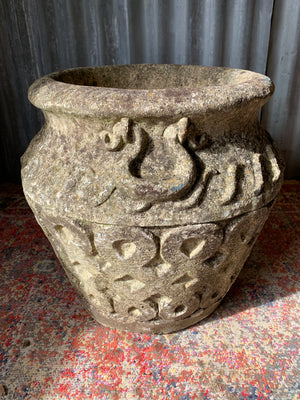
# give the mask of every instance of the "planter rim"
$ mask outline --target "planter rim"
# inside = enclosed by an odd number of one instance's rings
[[[194,65],[160,64],[130,64],[124,65],[73,68],[52,73],[37,80],[30,86],[28,96],[32,104],[45,111],[83,116],[100,117],[118,117],[122,116],[137,117],[171,117],[183,115],[192,115],[218,111],[225,111],[241,105],[253,104],[256,100],[258,110],[274,92],[274,85],[269,77],[252,71],[222,67],[213,67]],[[98,86],[101,82],[93,80],[96,75],[98,80],[101,73],[109,77],[110,73],[122,81],[122,74],[118,78],[118,74],[127,73],[124,78],[131,78],[131,87],[118,87]],[[183,79],[182,86],[178,87],[171,84],[166,87],[154,87],[162,84],[162,73],[166,77],[173,72],[177,74],[174,79]],[[150,88],[136,88],[136,81],[143,82],[143,77],[151,78],[151,73],[156,75],[160,84]],[[83,84],[74,84],[74,79],[87,79]],[[185,85],[184,79],[191,79],[189,86]],[[199,83],[202,79],[202,84],[195,82],[199,72]],[[88,79],[92,81],[90,86]],[[95,82],[97,86],[92,86]]]

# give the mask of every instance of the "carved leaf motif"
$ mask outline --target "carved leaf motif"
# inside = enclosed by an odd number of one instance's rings
[[[189,238],[184,241],[181,246],[180,249],[187,257],[192,258],[196,257],[202,250],[205,244],[205,240],[204,240],[201,238]]]
[[[118,240],[113,243],[113,247],[116,251],[119,256],[123,259],[126,260],[132,257],[136,251],[136,246],[134,242],[129,242],[125,240]]]
[[[194,225],[187,227],[175,228],[171,229],[162,237],[161,254],[164,260],[172,264],[185,264],[188,259],[191,264],[196,265],[214,255],[222,243],[223,235],[222,229],[216,224],[209,224]]]

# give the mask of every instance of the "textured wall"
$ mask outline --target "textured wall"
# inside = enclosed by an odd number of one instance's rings
[[[63,0],[1,0],[0,5],[0,80],[1,177],[6,180],[19,179],[19,158],[42,123],[41,113],[28,103],[27,91],[30,84],[37,78],[52,71],[70,67],[105,64],[144,63],[184,63],[227,66],[249,69],[269,75],[275,82],[278,90],[262,114],[263,123],[278,143],[286,156],[288,177],[300,177],[300,154],[299,67],[299,53],[300,0]]]

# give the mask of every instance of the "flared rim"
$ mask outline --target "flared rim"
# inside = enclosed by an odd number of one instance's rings
[[[256,101],[259,109],[272,94],[274,90],[273,82],[266,76],[252,71],[222,67],[212,67],[193,65],[155,64],[132,64],[126,65],[74,68],[52,73],[41,78],[34,82],[29,89],[29,101],[41,110],[86,116],[111,117],[129,116],[142,117],[153,117],[187,115],[191,115],[224,110]]]

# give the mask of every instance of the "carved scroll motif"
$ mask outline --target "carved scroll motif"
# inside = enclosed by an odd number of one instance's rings
[[[135,202],[135,209],[148,209],[153,203],[177,200],[189,192],[196,178],[196,171],[194,161],[182,143],[184,141],[188,126],[188,118],[182,118],[178,122],[167,127],[164,132],[162,140],[157,144],[153,143],[148,134],[137,124],[129,122],[129,119],[124,118],[114,126],[112,132],[104,131],[100,132],[100,137],[102,141],[104,150],[115,153],[113,160],[113,174],[110,174],[111,179],[114,179],[114,184],[117,190]],[[119,152],[123,153],[120,157],[117,153]]]
[[[198,131],[194,125],[189,122],[188,118],[182,118],[177,122],[166,127],[161,137],[152,137],[138,124],[127,118],[123,118],[113,126],[112,131],[101,131],[99,135],[102,143],[102,148],[112,155],[106,162],[111,170],[108,174],[108,179],[110,183],[102,194],[98,206],[102,204],[112,195],[120,196],[125,199],[124,207],[132,212],[143,212],[149,210],[154,204],[172,202],[172,207],[179,210],[183,210],[197,207],[208,198],[218,206],[225,207],[235,204],[243,205],[249,196],[259,196],[263,191],[267,177],[265,172],[267,168],[272,177],[272,182],[276,182],[280,176],[280,168],[271,146],[267,144],[265,153],[260,153],[244,146],[241,151],[229,142],[223,149],[218,142],[214,143],[207,133]]]
[[[196,116],[188,118],[179,118],[168,124],[165,119],[160,120],[119,118],[110,126],[103,120],[93,119],[87,130],[78,123],[76,136],[71,135],[63,130],[56,133],[48,126],[44,127],[46,134],[38,135],[26,156],[22,170],[25,192],[33,202],[54,209],[65,215],[76,215],[79,219],[97,221],[109,224],[127,224],[129,218],[131,224],[136,226],[169,225],[176,225],[225,219],[263,206],[273,200],[278,192],[282,178],[283,162],[269,136],[258,126],[253,130],[253,125],[245,126],[245,132],[230,131],[230,125],[224,133],[219,126],[215,126]]]

